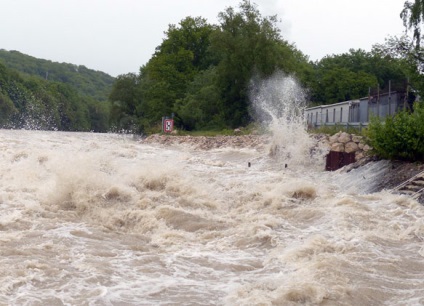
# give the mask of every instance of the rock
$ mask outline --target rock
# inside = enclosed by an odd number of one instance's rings
[[[352,141],[345,144],[345,151],[346,153],[350,153],[358,151],[359,147],[358,146],[355,142]]]
[[[363,138],[362,136],[352,135],[352,141],[356,143],[360,143],[361,142]]]
[[[364,151],[366,152],[371,150],[371,147],[369,145],[365,145],[363,148]]]
[[[349,142],[351,141],[351,137],[350,134],[349,134],[345,132],[341,133],[341,134],[338,139],[338,142],[345,143]]]
[[[364,152],[360,151],[357,151],[355,154],[355,160],[358,161],[364,158],[365,156]]]
[[[340,135],[340,133],[336,133],[338,134],[334,134],[333,136],[329,137],[329,142],[331,146],[332,144],[337,142]]]
[[[344,152],[345,147],[343,143],[333,143],[331,146],[331,151],[340,152]]]
[[[365,144],[361,142],[358,144],[358,148],[361,150],[363,150],[363,149],[365,145]]]

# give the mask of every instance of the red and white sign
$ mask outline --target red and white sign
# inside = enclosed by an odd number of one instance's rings
[[[171,133],[173,130],[173,125],[174,123],[173,119],[164,119],[163,124],[163,131],[166,133]]]

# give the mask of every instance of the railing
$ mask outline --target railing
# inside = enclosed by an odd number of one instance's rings
[[[392,193],[399,193],[408,195],[414,199],[418,199],[420,196],[424,191],[424,171],[415,175],[409,179],[405,181],[391,190]],[[413,188],[409,188],[407,187],[411,185],[413,185]],[[414,183],[415,181],[416,185],[412,184]]]

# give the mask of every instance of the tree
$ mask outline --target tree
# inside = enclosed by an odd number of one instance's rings
[[[327,56],[314,64],[316,80],[311,83],[311,100],[316,103],[330,103],[356,99],[367,96],[370,88],[374,89],[378,88],[383,91],[387,91],[391,80],[392,90],[404,90],[407,77],[404,67],[401,60],[394,58],[388,57],[375,49],[371,53],[360,49],[356,50],[352,49],[349,52],[338,55]]]
[[[305,83],[312,78],[312,67],[305,56],[292,45],[281,38],[276,16],[263,18],[254,4],[246,0],[240,3],[240,11],[236,12],[232,7],[219,14],[220,25],[208,25],[205,19],[188,17],[184,19],[177,25],[169,25],[165,38],[153,56],[145,66],[141,67],[139,75],[131,77],[128,84],[118,77],[109,99],[112,103],[111,116],[115,123],[123,120],[137,125],[140,130],[145,131],[155,127],[162,117],[175,112],[176,123],[182,128],[189,129],[237,127],[246,124],[252,119],[249,110],[249,84],[252,77],[268,77],[278,70],[291,74],[298,74]],[[120,93],[125,88],[126,93]]]
[[[344,67],[337,67],[335,68],[324,72],[320,81],[320,85],[322,86],[321,94],[320,98],[326,103],[332,103],[346,101],[366,96],[368,92],[369,87],[378,85],[375,77],[362,71],[358,72],[354,72]]]
[[[114,78],[106,73],[89,69],[84,66],[65,63],[58,63],[47,60],[37,58],[15,51],[8,51],[0,49],[0,58],[8,68],[16,70],[25,75],[36,76],[41,79],[52,81],[63,82],[75,88],[81,96],[88,96],[100,101],[105,102],[114,82]]]
[[[60,124],[58,128],[65,131],[90,131],[89,114],[87,105],[82,103],[81,99],[78,94],[77,91],[70,86],[66,84],[58,82],[50,82],[49,85],[49,89],[56,100],[58,111],[60,118]]]
[[[400,15],[403,21],[406,30],[412,30],[413,34],[411,38],[406,34],[399,38],[395,37],[391,37],[386,40],[386,44],[381,49],[392,56],[403,59],[407,63],[409,76],[412,84],[421,95],[424,94],[424,50],[421,45],[422,33],[422,29],[424,22],[424,0],[416,0],[412,1],[406,1],[404,4],[404,8]]]
[[[224,127],[219,90],[216,86],[217,68],[212,66],[210,69],[200,72],[188,87],[187,93],[184,98],[176,101],[175,110],[179,118],[184,129],[189,130],[195,129],[200,130],[205,128],[214,129],[219,129]]]
[[[122,130],[134,131],[137,120],[137,107],[141,101],[138,93],[139,89],[138,90],[139,79],[137,75],[133,73],[128,73],[117,77],[116,81],[109,96],[109,100],[112,104],[110,111],[110,120],[115,129]]]
[[[213,64],[213,56],[209,53],[210,35],[217,28],[208,24],[205,19],[198,17],[197,18],[187,17],[180,22],[178,26],[170,24],[165,38],[161,45],[156,48],[156,52],[146,65],[140,69],[139,80],[139,89],[140,97],[137,107],[137,112],[138,124],[145,130],[150,128],[164,116],[169,115],[176,110],[176,101],[184,99],[189,85],[198,73],[206,69]]]
[[[7,128],[20,128],[50,130],[85,131],[92,130],[105,133],[108,129],[108,122],[107,118],[95,116],[106,113],[96,112],[98,110],[108,108],[108,103],[97,101],[92,98],[85,96],[81,96],[75,88],[68,84],[46,80],[35,75],[18,72],[14,69],[8,68],[0,63],[0,126]],[[17,58],[22,58],[21,68],[24,69],[28,62],[28,70],[32,69],[33,60],[27,60],[31,57],[21,55],[17,52],[10,52],[14,56],[18,53]],[[88,107],[97,103],[102,103],[102,107]]]
[[[203,70],[208,68],[213,61],[212,56],[208,51],[210,40],[210,34],[216,30],[216,26],[210,25],[207,23],[206,19],[199,17],[194,18],[190,17],[187,17],[181,21],[178,26],[171,24],[165,33],[167,37],[160,46],[159,45],[156,49],[155,55],[159,56],[166,54],[178,54],[182,50],[188,51],[191,55],[191,66],[197,70]]]
[[[97,132],[109,132],[109,123],[110,105],[107,103],[101,102],[91,98],[87,97],[83,99],[85,103],[88,107],[90,127],[90,131]]]
[[[412,2],[407,0],[404,4],[404,8],[400,15],[406,28],[413,31],[413,39],[416,48],[420,48],[421,42],[421,36],[422,24],[424,21],[424,0],[415,0]]]
[[[219,14],[220,26],[219,30],[213,33],[211,37],[211,50],[219,56],[219,60],[217,76],[217,86],[220,90],[224,120],[229,127],[234,127],[248,123],[251,119],[249,112],[249,82],[254,75],[260,78],[271,76],[277,69],[287,73],[296,73],[301,65],[307,61],[306,57],[298,55],[302,54],[280,36],[280,30],[277,25],[278,20],[276,16],[262,17],[255,4],[251,4],[250,1],[245,0],[239,5],[240,11],[236,12],[231,6]]]
[[[411,38],[406,35],[399,37],[388,36],[384,44],[374,44],[372,52],[385,61],[380,65],[384,68],[382,70],[391,67],[397,66],[399,73],[405,79],[409,79],[409,85],[417,92],[421,95],[424,93],[424,49],[421,47],[416,48]]]
[[[4,126],[4,125],[9,123],[12,116],[16,114],[17,110],[12,101],[8,96],[0,91],[0,126]]]

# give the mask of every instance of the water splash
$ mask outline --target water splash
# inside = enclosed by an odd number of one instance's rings
[[[278,72],[266,79],[252,82],[251,91],[251,100],[257,119],[269,129],[273,136],[272,146],[270,152],[278,161],[284,164],[307,165],[321,163],[323,159],[321,154],[316,154],[317,158],[311,159],[311,153],[322,152],[317,146],[316,142],[307,132],[307,122],[304,111],[307,104],[307,93],[293,76],[288,76],[281,72]]]

